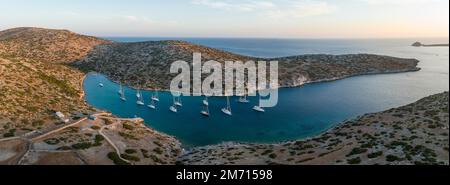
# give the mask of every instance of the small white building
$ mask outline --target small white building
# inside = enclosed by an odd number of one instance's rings
[[[71,120],[65,118],[65,115],[61,112],[56,112],[55,114],[59,119],[65,123],[67,123]]]

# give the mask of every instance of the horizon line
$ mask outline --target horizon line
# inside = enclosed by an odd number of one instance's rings
[[[382,39],[450,39],[449,35],[448,37],[442,36],[433,36],[427,37],[423,36],[413,37],[269,37],[257,37],[235,36],[141,36],[111,35],[113,36],[107,35],[95,35],[85,34],[88,35],[93,36],[101,38],[169,38],[192,39],[281,39],[298,39],[306,40],[310,39],[313,40],[326,40],[330,39],[341,40],[352,39],[359,40]]]

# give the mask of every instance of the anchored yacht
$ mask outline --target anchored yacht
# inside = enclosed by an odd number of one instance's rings
[[[230,102],[230,98],[231,97],[227,96],[227,107],[222,109],[222,112],[227,115],[232,116],[232,112]]]

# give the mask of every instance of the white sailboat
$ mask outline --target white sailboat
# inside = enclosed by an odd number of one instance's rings
[[[142,96],[141,92],[138,88],[137,93],[136,95],[138,99],[136,103],[139,105],[145,105],[145,104],[142,97]]]
[[[120,84],[120,88],[118,92],[119,96],[120,94],[120,98],[122,101],[126,101],[124,90],[123,86]]]
[[[141,96],[140,89],[137,89],[136,97],[139,99],[140,97],[141,99]]]
[[[159,99],[158,91],[155,91],[154,95],[152,96],[152,100],[157,102],[161,101]]]
[[[174,104],[175,105],[180,107],[184,106],[183,105],[181,101],[181,96],[182,95],[178,96],[178,100],[177,98]]]
[[[171,106],[170,106],[169,110],[175,113],[177,113],[177,108],[175,104],[176,101],[174,96],[173,99],[174,104]]]
[[[238,102],[241,103],[249,103],[250,101],[248,100],[248,96],[247,92],[248,94],[247,88],[245,88],[244,93],[244,95],[240,97],[239,96]]]
[[[258,106],[254,106],[253,109],[254,110],[258,112],[265,112],[265,111],[262,107]]]
[[[127,101],[126,100],[124,93],[120,95],[122,96],[119,98],[123,101]]]
[[[104,84],[100,82],[99,85],[99,87],[104,87]]]
[[[247,99],[247,95],[243,95],[245,96],[241,96],[238,101],[240,103],[247,103],[251,102]]]
[[[259,99],[259,105],[253,107],[253,111],[254,110],[258,112],[265,112],[265,111],[261,106],[260,104],[261,100],[261,96]]]
[[[119,89],[118,94],[121,95],[122,95],[123,91],[123,87],[122,84],[119,84]]]
[[[227,115],[232,116],[232,112],[230,102],[230,98],[231,97],[227,96],[227,107],[222,109],[222,112]]]
[[[210,116],[209,107],[208,105],[204,105],[204,110],[201,111],[201,114],[207,117],[209,117]]]
[[[151,100],[151,104],[148,105],[148,107],[152,109],[156,109],[156,102],[153,98],[152,96]]]

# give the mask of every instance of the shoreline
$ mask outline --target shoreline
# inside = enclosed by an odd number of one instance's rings
[[[375,114],[373,113],[365,113],[364,115],[360,115],[353,118],[348,118],[331,126],[328,128],[324,129],[313,136],[309,136],[301,139],[294,139],[275,142],[271,143],[263,142],[260,143],[256,142],[246,142],[228,141],[224,141],[220,143],[208,145],[200,146],[185,146],[177,137],[157,130],[151,127],[147,124],[145,120],[144,120],[143,124],[146,128],[151,130],[154,132],[171,137],[175,139],[181,143],[181,147],[187,151],[193,149],[207,147],[211,147],[220,145],[224,144],[243,145],[277,145],[288,142],[305,141],[315,138],[319,136],[330,132],[334,129],[347,122],[346,121],[359,118],[368,114]],[[316,81],[311,81],[300,85],[294,86],[282,86],[277,89],[299,88],[303,86],[318,83],[325,83],[332,82],[349,78],[364,76],[377,75],[382,75],[402,73],[416,72],[422,69],[416,66],[416,69],[404,70],[391,71],[385,72],[375,72],[363,74],[359,74],[346,76],[340,78],[328,79]],[[94,71],[86,73],[82,80],[83,93],[85,96],[84,86],[84,82],[86,78],[89,74],[99,74],[105,77],[112,82],[116,84],[120,84],[110,79],[107,75]],[[82,98],[87,105],[92,107],[98,110],[103,112],[110,113],[109,111],[105,110],[98,109],[89,104],[84,98],[84,95]],[[171,92],[168,90],[157,90],[160,92]],[[127,86],[127,87],[135,90],[137,89],[133,87]],[[156,91],[146,89],[140,89],[146,91]],[[120,118],[120,117],[111,113],[114,116]],[[216,96],[219,97],[224,97],[222,96]]]
[[[318,83],[323,83],[330,82],[347,79],[348,78],[376,75],[384,75],[393,74],[404,73],[417,72],[422,70],[422,68],[418,67],[415,68],[417,69],[408,69],[391,71],[381,72],[371,72],[363,74],[347,75],[347,76],[332,78],[320,80],[313,81],[309,81],[298,85],[287,86],[280,86],[276,89],[298,88],[303,86],[306,85]],[[171,93],[171,91],[167,89],[161,90],[163,89],[142,88],[127,85],[126,87],[131,88],[129,89],[137,90],[137,89],[145,91],[151,91],[166,92]],[[121,83],[116,80],[114,80],[105,74],[99,72],[93,71],[89,71],[91,72],[87,72],[83,79],[83,85],[84,83],[84,79],[90,74],[99,74],[105,77],[110,81],[116,84],[117,85]],[[214,96],[217,97],[226,97],[224,96]],[[84,87],[83,89],[83,95],[84,93]],[[251,93],[247,93],[248,96]],[[193,96],[195,95],[191,95],[189,96]],[[126,84],[121,84],[124,85]]]
[[[396,165],[431,164],[448,165],[448,91],[428,96],[409,104],[385,110],[380,112],[368,113],[346,120],[317,136],[299,140],[293,140],[272,144],[266,144],[235,142],[226,142],[219,144],[194,148],[181,156],[177,162],[184,165],[272,165],[350,165],[372,165],[377,164],[381,165],[392,164]],[[441,118],[443,122],[431,123],[422,123],[422,121],[429,120],[430,116],[422,111],[431,109],[437,112],[433,113]],[[422,136],[432,131],[435,135]],[[425,142],[431,139],[439,142]]]

